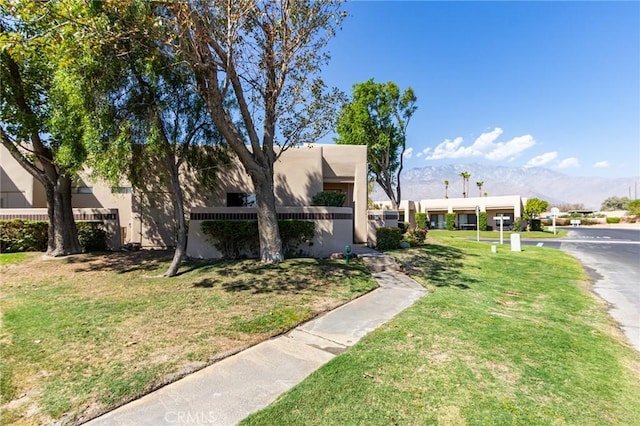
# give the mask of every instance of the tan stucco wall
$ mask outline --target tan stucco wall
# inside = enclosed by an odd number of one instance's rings
[[[315,226],[315,235],[312,245],[304,245],[298,248],[312,257],[326,257],[335,252],[343,252],[345,246],[352,243],[352,220],[343,220],[314,220]],[[187,257],[201,259],[213,259],[222,257],[220,253],[201,230],[202,220],[191,219],[189,227]],[[338,213],[347,214],[351,213],[351,208],[323,207],[278,207],[278,213]],[[255,212],[254,208],[194,208],[191,213],[240,213]]]
[[[318,144],[313,146],[321,147],[323,160],[322,166],[324,182],[353,182],[354,186],[352,196],[352,200],[354,211],[354,242],[359,243],[363,243],[367,241],[367,200],[368,196],[367,179],[367,153],[366,146],[350,145],[326,145]]]
[[[286,150],[274,165],[274,177],[276,201],[279,207],[309,205],[313,196],[323,190],[325,183],[346,185],[348,199],[344,206],[352,206],[354,210],[353,227],[348,230],[340,230],[356,242],[365,242],[367,234],[367,177],[366,146],[346,146],[315,144]],[[71,198],[75,208],[118,208],[124,242],[137,242],[144,246],[157,247],[174,244],[175,222],[173,211],[174,196],[166,184],[166,178],[162,172],[162,165],[149,168],[151,185],[143,191],[135,190],[133,194],[112,194],[110,185],[100,180],[91,179],[89,170],[82,174],[77,186],[92,187],[92,194],[73,193]],[[183,184],[186,214],[193,208],[204,207],[226,207],[226,193],[231,192],[255,193],[253,186],[241,163],[236,160],[232,166],[224,170],[218,170],[217,187],[210,189],[204,188],[193,175],[186,174],[180,177]],[[27,196],[29,202],[38,201],[37,207],[46,207],[44,191],[37,182],[34,189],[33,178],[14,161],[2,153],[3,172],[7,161],[7,172]],[[10,185],[9,179],[3,179],[3,188]],[[18,207],[30,207],[33,205],[21,205]]]
[[[0,145],[0,208],[29,208],[34,207],[33,202],[34,178],[16,161],[8,150],[2,145]]]

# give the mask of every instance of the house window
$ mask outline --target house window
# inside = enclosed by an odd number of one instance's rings
[[[433,214],[429,215],[429,225],[431,229],[445,229],[446,227],[446,216],[443,214]]]
[[[80,186],[72,189],[72,192],[79,194],[91,194],[93,193],[93,189],[92,187],[84,186]]]
[[[256,207],[256,195],[248,193],[227,193],[227,207]]]
[[[118,194],[127,194],[132,193],[132,187],[112,187],[111,189],[111,193]]]
[[[459,221],[459,225],[473,224],[474,226],[476,223],[476,218],[475,214],[459,214],[458,217]]]

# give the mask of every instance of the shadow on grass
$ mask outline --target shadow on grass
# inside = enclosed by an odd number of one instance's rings
[[[369,275],[364,264],[352,264],[348,265],[322,259],[289,259],[282,263],[275,265],[261,263],[255,260],[229,261],[221,261],[211,264],[193,265],[183,272],[213,273],[216,277],[206,277],[194,283],[194,287],[206,289],[219,285],[226,292],[249,292],[253,294],[281,293],[296,294],[303,292],[325,292],[321,287],[329,283],[346,278],[363,278]]]
[[[468,255],[461,250],[454,247],[432,244],[427,245],[415,248],[409,251],[397,252],[398,257],[405,268],[409,275],[418,275],[423,277],[430,283],[438,287],[453,287],[461,289],[468,289],[470,284],[477,282],[479,280],[463,275],[461,272],[463,268],[464,260]]]
[[[75,272],[102,271],[121,273],[121,274],[137,271],[155,271],[161,266],[171,261],[174,252],[171,250],[141,250],[132,252],[112,252],[88,253],[76,256],[70,256],[63,260],[68,264],[78,264],[79,268]]]

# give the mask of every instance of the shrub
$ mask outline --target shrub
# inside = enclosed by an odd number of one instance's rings
[[[427,229],[421,229],[417,228],[407,232],[404,236],[404,241],[408,242],[412,246],[418,246],[424,244],[428,231]]]
[[[312,197],[311,205],[315,206],[343,207],[345,201],[346,195],[345,193],[337,192],[320,192]]]
[[[428,229],[428,225],[427,222],[428,218],[426,213],[420,212],[419,212],[415,214],[416,227],[419,229],[424,229],[424,230]]]
[[[615,224],[620,223],[621,219],[620,217],[607,217],[606,219],[606,223],[611,224]]]
[[[48,222],[44,221],[29,221],[21,219],[14,219],[0,221],[0,252],[7,252],[40,251],[46,251],[48,238]]]
[[[104,251],[108,248],[106,231],[101,228],[99,223],[85,222],[77,222],[76,225],[79,242],[84,252]]]
[[[208,238],[225,259],[237,259],[243,254],[251,256],[255,256],[255,252],[259,246],[258,226],[256,220],[236,220],[232,221],[226,220],[215,220],[211,221],[203,221],[201,225],[201,230]]]
[[[399,248],[402,238],[402,234],[400,229],[396,227],[381,227],[376,229],[376,233],[377,249],[382,250],[396,249]]]
[[[629,201],[626,206],[627,210],[628,210],[628,214],[633,216],[640,215],[640,199],[636,199],[636,200]]]
[[[256,220],[215,220],[211,221],[202,221],[201,230],[208,238],[225,259],[236,259],[242,256],[257,257],[259,245],[258,225]],[[312,241],[315,231],[315,224],[309,221],[295,220],[279,220],[278,224],[284,252],[287,256],[295,255],[294,251],[302,243]]]
[[[487,212],[480,212],[479,217],[479,225],[480,231],[487,231],[487,219],[488,217]]]
[[[530,219],[529,224],[530,222],[530,230],[533,231],[543,231],[541,219]],[[514,225],[514,230],[516,229]]]
[[[512,231],[515,232],[521,232],[526,230],[528,222],[525,219],[521,218],[515,218],[515,219],[512,224]],[[497,229],[499,229],[499,223],[496,228]]]
[[[446,229],[450,231],[454,230],[455,226],[455,217],[456,217],[455,213],[448,213],[446,216]]]
[[[403,235],[404,234],[409,230],[410,224],[406,222],[398,222],[398,227],[401,231]]]
[[[301,256],[303,253],[297,250],[301,243],[310,243],[314,236],[315,232],[315,222],[299,220],[279,220],[278,224],[283,247],[283,251],[287,257]]]

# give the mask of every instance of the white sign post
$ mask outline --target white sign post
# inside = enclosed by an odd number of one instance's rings
[[[553,207],[551,210],[552,218],[552,222],[553,232],[555,236],[556,234],[556,217],[557,217],[559,213],[559,209],[557,207]]]
[[[476,220],[477,238],[477,242],[481,241],[480,240],[479,218],[480,211],[480,207],[478,206],[475,207]]]
[[[502,246],[503,242],[503,225],[505,218],[503,214],[500,214],[500,216],[497,216],[493,218],[496,221],[500,220],[500,243]]]

